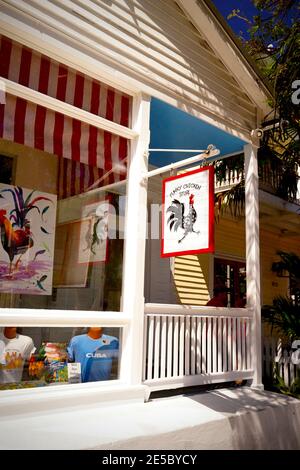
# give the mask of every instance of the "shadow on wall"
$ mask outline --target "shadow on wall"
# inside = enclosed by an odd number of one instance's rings
[[[209,271],[211,254],[204,254],[200,255],[186,255],[174,258],[174,282],[179,303],[190,305],[205,305],[209,299],[209,279],[210,275]]]
[[[192,114],[194,109],[188,102],[194,101],[203,106],[214,109],[230,109],[234,103],[239,107],[242,102],[239,98],[248,100],[245,94],[221,61],[215,54],[205,39],[186,16],[183,11],[175,1],[168,0],[162,5],[158,2],[140,2],[149,22],[150,21],[153,29],[153,33],[157,32],[157,44],[163,43],[164,49],[169,48],[165,53],[165,61],[161,61],[161,66],[169,69],[168,79],[174,81],[174,87],[180,91],[181,97],[186,104],[178,103],[182,110]],[[136,9],[136,3],[132,0],[125,0],[128,6],[139,35],[144,34],[144,22],[141,18],[140,8]],[[183,79],[189,78],[189,84],[184,80],[180,81],[172,75],[182,68]],[[149,51],[149,59],[153,58]],[[177,34],[180,28],[182,34]],[[235,93],[231,92],[234,86]],[[213,96],[215,91],[217,98]],[[195,86],[197,91],[193,91]]]
[[[160,248],[161,244],[160,240],[147,240],[146,253],[145,278],[145,296],[146,302],[153,303],[196,305],[205,305],[209,299],[209,282],[210,274],[209,270],[210,262],[210,255],[205,254],[201,255],[188,255],[172,258],[162,258],[160,255]]]
[[[181,110],[197,116],[204,111],[207,116],[222,121],[225,131],[231,133],[232,128],[229,123],[251,129],[255,122],[255,107],[245,93],[202,36],[192,24],[174,0],[156,1],[127,0],[115,2],[108,0],[100,2],[90,1],[89,9],[81,1],[81,8],[89,13],[93,12],[95,20],[90,22],[83,13],[80,17],[86,27],[94,26],[88,38],[95,43],[95,48],[91,47],[88,53],[97,60],[101,55],[101,62],[113,67],[118,61],[118,68],[124,75],[134,79],[142,80],[144,84],[155,88],[157,92],[169,95]],[[97,21],[98,17],[102,18],[110,14],[109,28],[101,26]],[[107,47],[113,48],[113,56],[104,52]],[[84,40],[80,48],[86,53],[87,49]],[[65,44],[72,44],[72,40],[64,39]],[[112,39],[108,45],[107,33]],[[236,144],[242,142],[236,138]]]

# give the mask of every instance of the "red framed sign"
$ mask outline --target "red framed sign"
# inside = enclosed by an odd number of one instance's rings
[[[183,174],[167,178],[163,182],[162,240],[161,245],[161,257],[167,257],[203,253],[214,252],[214,170],[213,166],[208,166],[200,169],[193,170]]]

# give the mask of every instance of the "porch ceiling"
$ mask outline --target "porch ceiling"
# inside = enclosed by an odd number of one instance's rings
[[[299,238],[300,230],[300,205],[295,204],[284,201],[278,197],[269,194],[262,191],[260,191],[260,228],[265,230],[274,231],[285,237],[294,238]]]
[[[206,149],[209,144],[213,144],[221,151],[221,155],[243,150],[244,141],[188,114],[157,99],[153,98],[151,102],[150,127],[151,138],[150,143],[150,148],[173,149]],[[169,153],[150,152],[150,164],[159,167],[195,155],[190,153]]]

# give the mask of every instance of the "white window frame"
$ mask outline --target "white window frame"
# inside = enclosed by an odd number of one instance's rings
[[[0,308],[0,326],[39,327],[82,327],[91,326],[118,327],[122,330],[121,343],[120,376],[118,380],[74,385],[66,384],[59,387],[44,387],[36,389],[24,389],[4,391],[0,391],[0,399],[10,400],[19,397],[29,402],[36,399],[45,400],[46,406],[48,398],[60,400],[62,395],[76,398],[80,401],[83,395],[96,393],[98,397],[109,396],[115,390],[120,394],[120,386],[129,386],[136,389],[140,386],[144,395],[147,395],[142,386],[142,365],[144,302],[144,276],[147,200],[147,185],[141,183],[143,176],[148,170],[148,151],[150,135],[149,127],[150,115],[150,97],[137,92],[129,94],[133,97],[132,110],[132,127],[126,127],[113,122],[6,79],[3,80],[6,92],[63,114],[119,136],[127,138],[130,142],[130,149],[128,159],[128,179],[123,183],[127,185],[125,220],[125,239],[123,255],[123,270],[121,304],[120,312],[106,311],[95,311],[7,308]],[[106,186],[107,189],[119,186],[120,182]],[[116,89],[120,90],[115,84],[111,84]],[[110,84],[108,76],[106,82]],[[16,39],[12,33],[12,39]]]

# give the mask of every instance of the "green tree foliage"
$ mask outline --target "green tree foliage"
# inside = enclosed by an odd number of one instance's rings
[[[281,251],[277,253],[280,257],[280,261],[272,263],[272,271],[278,273],[276,275],[288,277],[293,290],[292,295],[288,297],[279,296],[274,299],[272,305],[265,305],[262,309],[262,315],[263,319],[279,332],[285,336],[289,342],[300,338],[300,306],[299,297],[300,275],[300,257],[293,253],[289,253]]]
[[[258,11],[257,15],[252,18],[248,18],[238,9],[234,9],[227,19],[238,17],[248,25],[248,39],[240,37],[246,51],[255,60],[263,75],[272,86],[274,98],[270,104],[273,108],[272,114],[264,117],[265,123],[280,123],[264,133],[258,152],[258,160],[260,177],[264,172],[264,168],[268,168],[268,172],[276,183],[273,188],[276,195],[293,203],[297,197],[297,188],[299,180],[298,171],[298,165],[300,165],[300,104],[292,103],[293,84],[296,80],[300,80],[300,5],[298,0],[252,0]],[[242,177],[241,183],[226,191],[216,194],[216,214],[217,220],[224,210],[229,209],[235,217],[242,215],[244,208],[244,178]],[[243,155],[215,163],[216,178],[221,182],[225,179],[226,172],[234,169],[243,174],[243,161]]]
[[[287,297],[279,296],[273,300],[273,305],[269,306],[270,305],[263,306],[262,311],[262,316],[264,320],[268,323],[288,340],[292,342],[295,339],[300,339],[300,307],[294,303],[292,299]]]
[[[249,27],[248,31],[249,35],[248,39],[241,38],[246,50],[256,62],[264,76],[272,85],[274,92],[274,100],[271,104],[275,110],[275,114],[271,116],[265,116],[266,121],[279,119],[280,127],[265,133],[262,145],[263,151],[267,148],[271,151],[272,155],[282,160],[284,164],[283,172],[289,173],[294,170],[296,164],[300,164],[300,104],[292,103],[293,84],[296,80],[300,80],[300,5],[298,0],[251,0],[259,12],[252,18],[246,18],[239,9],[234,9],[227,19],[238,17],[246,22]]]
[[[289,277],[290,285],[290,297],[279,296],[273,299],[273,305],[265,305],[262,309],[262,316],[263,320],[271,325],[281,336],[282,345],[285,349],[290,350],[292,345],[293,340],[300,339],[300,257],[291,252],[285,252],[279,251],[278,253],[280,260],[272,264],[272,271],[277,273],[278,276]],[[298,368],[296,377],[290,386],[286,384],[280,373],[280,363],[273,362],[273,373],[272,388],[288,395],[300,398],[300,369]]]

